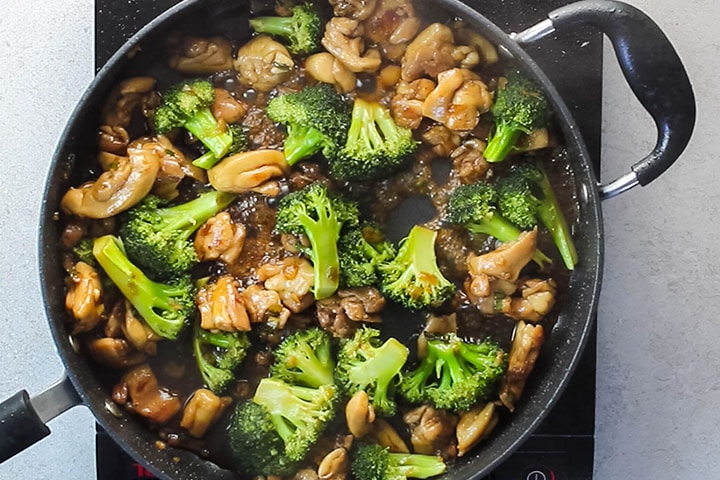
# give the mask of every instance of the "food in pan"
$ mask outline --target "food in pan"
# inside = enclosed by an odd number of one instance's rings
[[[453,460],[479,448],[498,422],[510,419],[554,319],[555,304],[578,261],[570,229],[575,215],[571,181],[558,149],[549,105],[538,85],[499,56],[494,46],[459,20],[437,22],[422,17],[410,0],[380,0],[370,2],[278,3],[271,12],[254,12],[247,28],[253,35],[239,38],[176,32],[167,39],[165,63],[173,79],[138,76],[122,79],[107,100],[98,123],[97,157],[81,168],[61,202],[69,330],[112,386],[111,399],[156,431],[161,442],[190,450],[244,476],[378,479],[431,477],[452,469]]]

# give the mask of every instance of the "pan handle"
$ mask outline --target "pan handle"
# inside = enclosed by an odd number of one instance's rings
[[[657,141],[653,151],[631,167],[631,171],[608,184],[598,186],[601,199],[610,198],[638,185],[645,186],[659,176],[675,162],[689,142],[694,128],[696,113],[694,93],[683,64],[671,43],[658,26],[643,12],[628,4],[610,0],[583,0],[554,10],[548,15],[548,19],[512,37],[519,43],[530,43],[553,33],[559,28],[581,25],[591,25],[602,31],[610,40],[626,80],[637,98],[652,117],[657,127]]]
[[[25,389],[0,403],[0,464],[6,460],[42,439],[51,433],[46,423],[72,407],[83,403],[68,377],[64,376],[61,380],[43,392],[31,398]]]

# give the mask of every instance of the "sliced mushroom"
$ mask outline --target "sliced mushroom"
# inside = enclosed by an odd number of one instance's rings
[[[123,369],[145,363],[147,356],[133,348],[125,339],[117,338],[104,337],[102,338],[92,338],[86,342],[86,346],[88,353],[92,359],[102,365],[113,368]]]
[[[436,87],[428,96],[423,104],[422,112],[424,116],[441,123],[451,130],[456,131],[469,131],[477,126],[481,114],[490,110],[493,101],[492,96],[484,82],[473,71],[463,68],[454,68],[443,72],[438,75],[438,83]]]
[[[130,124],[135,110],[147,103],[152,103],[155,99],[154,87],[156,82],[154,78],[148,77],[132,77],[121,82],[116,86],[110,94],[103,108],[101,115],[101,124],[113,127],[120,127],[127,128]]]
[[[75,321],[73,325],[72,333],[76,333],[87,332],[95,328],[100,320],[104,311],[103,298],[103,290],[97,271],[91,266],[81,261],[76,263],[69,279],[70,283],[66,296],[65,303],[66,307],[71,313]]]
[[[361,438],[371,432],[373,427],[373,423],[377,417],[371,404],[367,393],[362,390],[355,393],[346,404],[345,411],[346,422],[349,430],[352,435],[357,438]]]
[[[356,86],[357,80],[355,73],[348,69],[344,64],[331,54],[327,52],[321,52],[307,57],[305,64],[306,72],[311,76],[320,82],[331,84],[335,86],[341,91],[346,93],[354,90]]]
[[[128,157],[117,157],[124,159],[101,174],[95,182],[89,182],[76,188],[70,188],[61,201],[61,207],[65,212],[83,217],[98,219],[108,218],[128,209],[136,204],[141,200],[151,191],[160,167],[160,154],[154,147],[158,145],[154,140],[143,138],[131,143],[128,147]]]
[[[227,406],[231,404],[232,400],[230,397],[219,397],[211,391],[207,389],[202,388],[195,391],[191,396],[185,406],[180,424],[181,427],[186,429],[193,437],[202,438],[207,432],[218,420]]]
[[[321,44],[336,58],[340,61],[351,71],[356,73],[363,72],[374,72],[378,70],[382,62],[380,52],[375,49],[365,49],[365,42],[363,37],[364,29],[359,21],[344,17],[333,17],[326,25],[325,33]]]
[[[231,193],[241,193],[251,191],[255,191],[259,193],[265,193],[262,187],[272,179],[282,177],[287,173],[288,166],[283,153],[278,150],[263,149],[243,152],[229,156],[213,167],[208,172],[208,178],[212,186],[219,191]]]
[[[268,92],[279,84],[288,79],[295,65],[289,52],[283,45],[266,35],[261,35],[255,37],[240,48],[234,61],[234,66],[238,73],[240,82],[261,92]]]
[[[514,411],[515,404],[522,394],[528,377],[533,369],[544,342],[544,328],[540,325],[534,325],[519,321],[516,326],[509,356],[508,369],[501,383],[499,391],[499,398],[503,405],[511,411]]]
[[[126,129],[121,126],[101,125],[98,134],[98,150],[101,152],[108,152],[120,156],[126,156],[126,149],[129,142],[129,135]]]
[[[323,458],[318,467],[317,473],[320,480],[345,480],[348,476],[350,464],[350,459],[347,451],[344,447],[340,447],[333,450]]]
[[[222,37],[205,38],[189,36],[182,36],[171,39],[171,44],[169,48],[170,56],[168,62],[170,67],[183,73],[193,75],[206,75],[233,68],[232,47],[229,41]]]
[[[364,20],[372,14],[377,4],[377,0],[328,0],[333,9],[335,16],[340,17],[346,17],[358,20]]]
[[[163,338],[152,330],[142,318],[137,315],[129,302],[125,300],[122,312],[121,328],[125,338],[139,351],[154,356],[157,352],[157,342]]]
[[[381,418],[377,418],[373,423],[373,429],[369,434],[373,436],[377,443],[384,447],[389,449],[390,452],[403,453],[409,453],[410,450],[403,439],[389,422]]]
[[[461,416],[456,429],[456,433],[458,452],[458,456],[462,457],[476,445],[488,436],[498,421],[499,417],[496,411],[495,402],[490,402],[483,406],[476,406]]]

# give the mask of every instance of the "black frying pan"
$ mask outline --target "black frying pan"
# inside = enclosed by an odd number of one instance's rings
[[[562,393],[583,351],[592,325],[601,284],[603,245],[601,201],[638,185],[648,185],[679,157],[691,137],[695,119],[695,102],[692,88],[679,58],[662,31],[640,11],[626,4],[611,1],[591,0],[578,2],[552,11],[544,21],[516,35],[508,35],[467,5],[453,0],[425,0],[417,3],[441,20],[460,16],[504,50],[529,75],[542,84],[553,105],[571,163],[580,206],[576,230],[576,245],[581,263],[573,272],[556,322],[516,411],[508,421],[502,423],[475,453],[458,461],[446,476],[455,479],[477,478],[490,472],[533,432]],[[163,38],[171,29],[196,30],[205,35],[230,32],[236,37],[244,31],[250,2],[217,0],[186,0],[151,22],[119,50],[101,70],[77,106],[61,138],[46,185],[40,225],[40,271],[49,324],[68,376],[31,400],[24,390],[0,404],[0,460],[4,460],[51,433],[44,423],[76,404],[88,405],[99,423],[117,443],[161,479],[237,479],[236,475],[183,450],[155,448],[156,435],[136,419],[111,406],[108,383],[85,356],[79,354],[64,325],[64,278],[57,241],[61,230],[56,214],[60,199],[69,186],[74,170],[95,158],[95,132],[101,108],[109,91],[124,77],[141,73],[160,78],[159,88],[178,80],[154,60]],[[636,96],[655,120],[658,139],[654,150],[632,166],[627,174],[608,184],[600,184],[595,177],[587,150],[572,115],[551,83],[522,47],[564,28],[578,25],[593,25],[609,36],[625,76]],[[221,32],[208,32],[211,24]]]

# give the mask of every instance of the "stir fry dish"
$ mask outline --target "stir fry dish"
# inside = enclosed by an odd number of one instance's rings
[[[254,12],[235,38],[174,32],[165,39],[163,63],[176,79],[135,76],[122,79],[108,98],[98,122],[96,157],[77,172],[61,203],[63,266],[67,273],[67,329],[106,381],[113,403],[158,434],[158,444],[190,450],[245,478],[260,477],[377,480],[432,477],[453,469],[453,462],[481,447],[499,423],[510,421],[555,319],[556,303],[579,259],[573,244],[572,225],[577,215],[572,184],[548,102],[538,85],[501,56],[493,44],[459,20],[427,21],[410,0],[331,1],[312,4],[280,2],[270,11]]]

